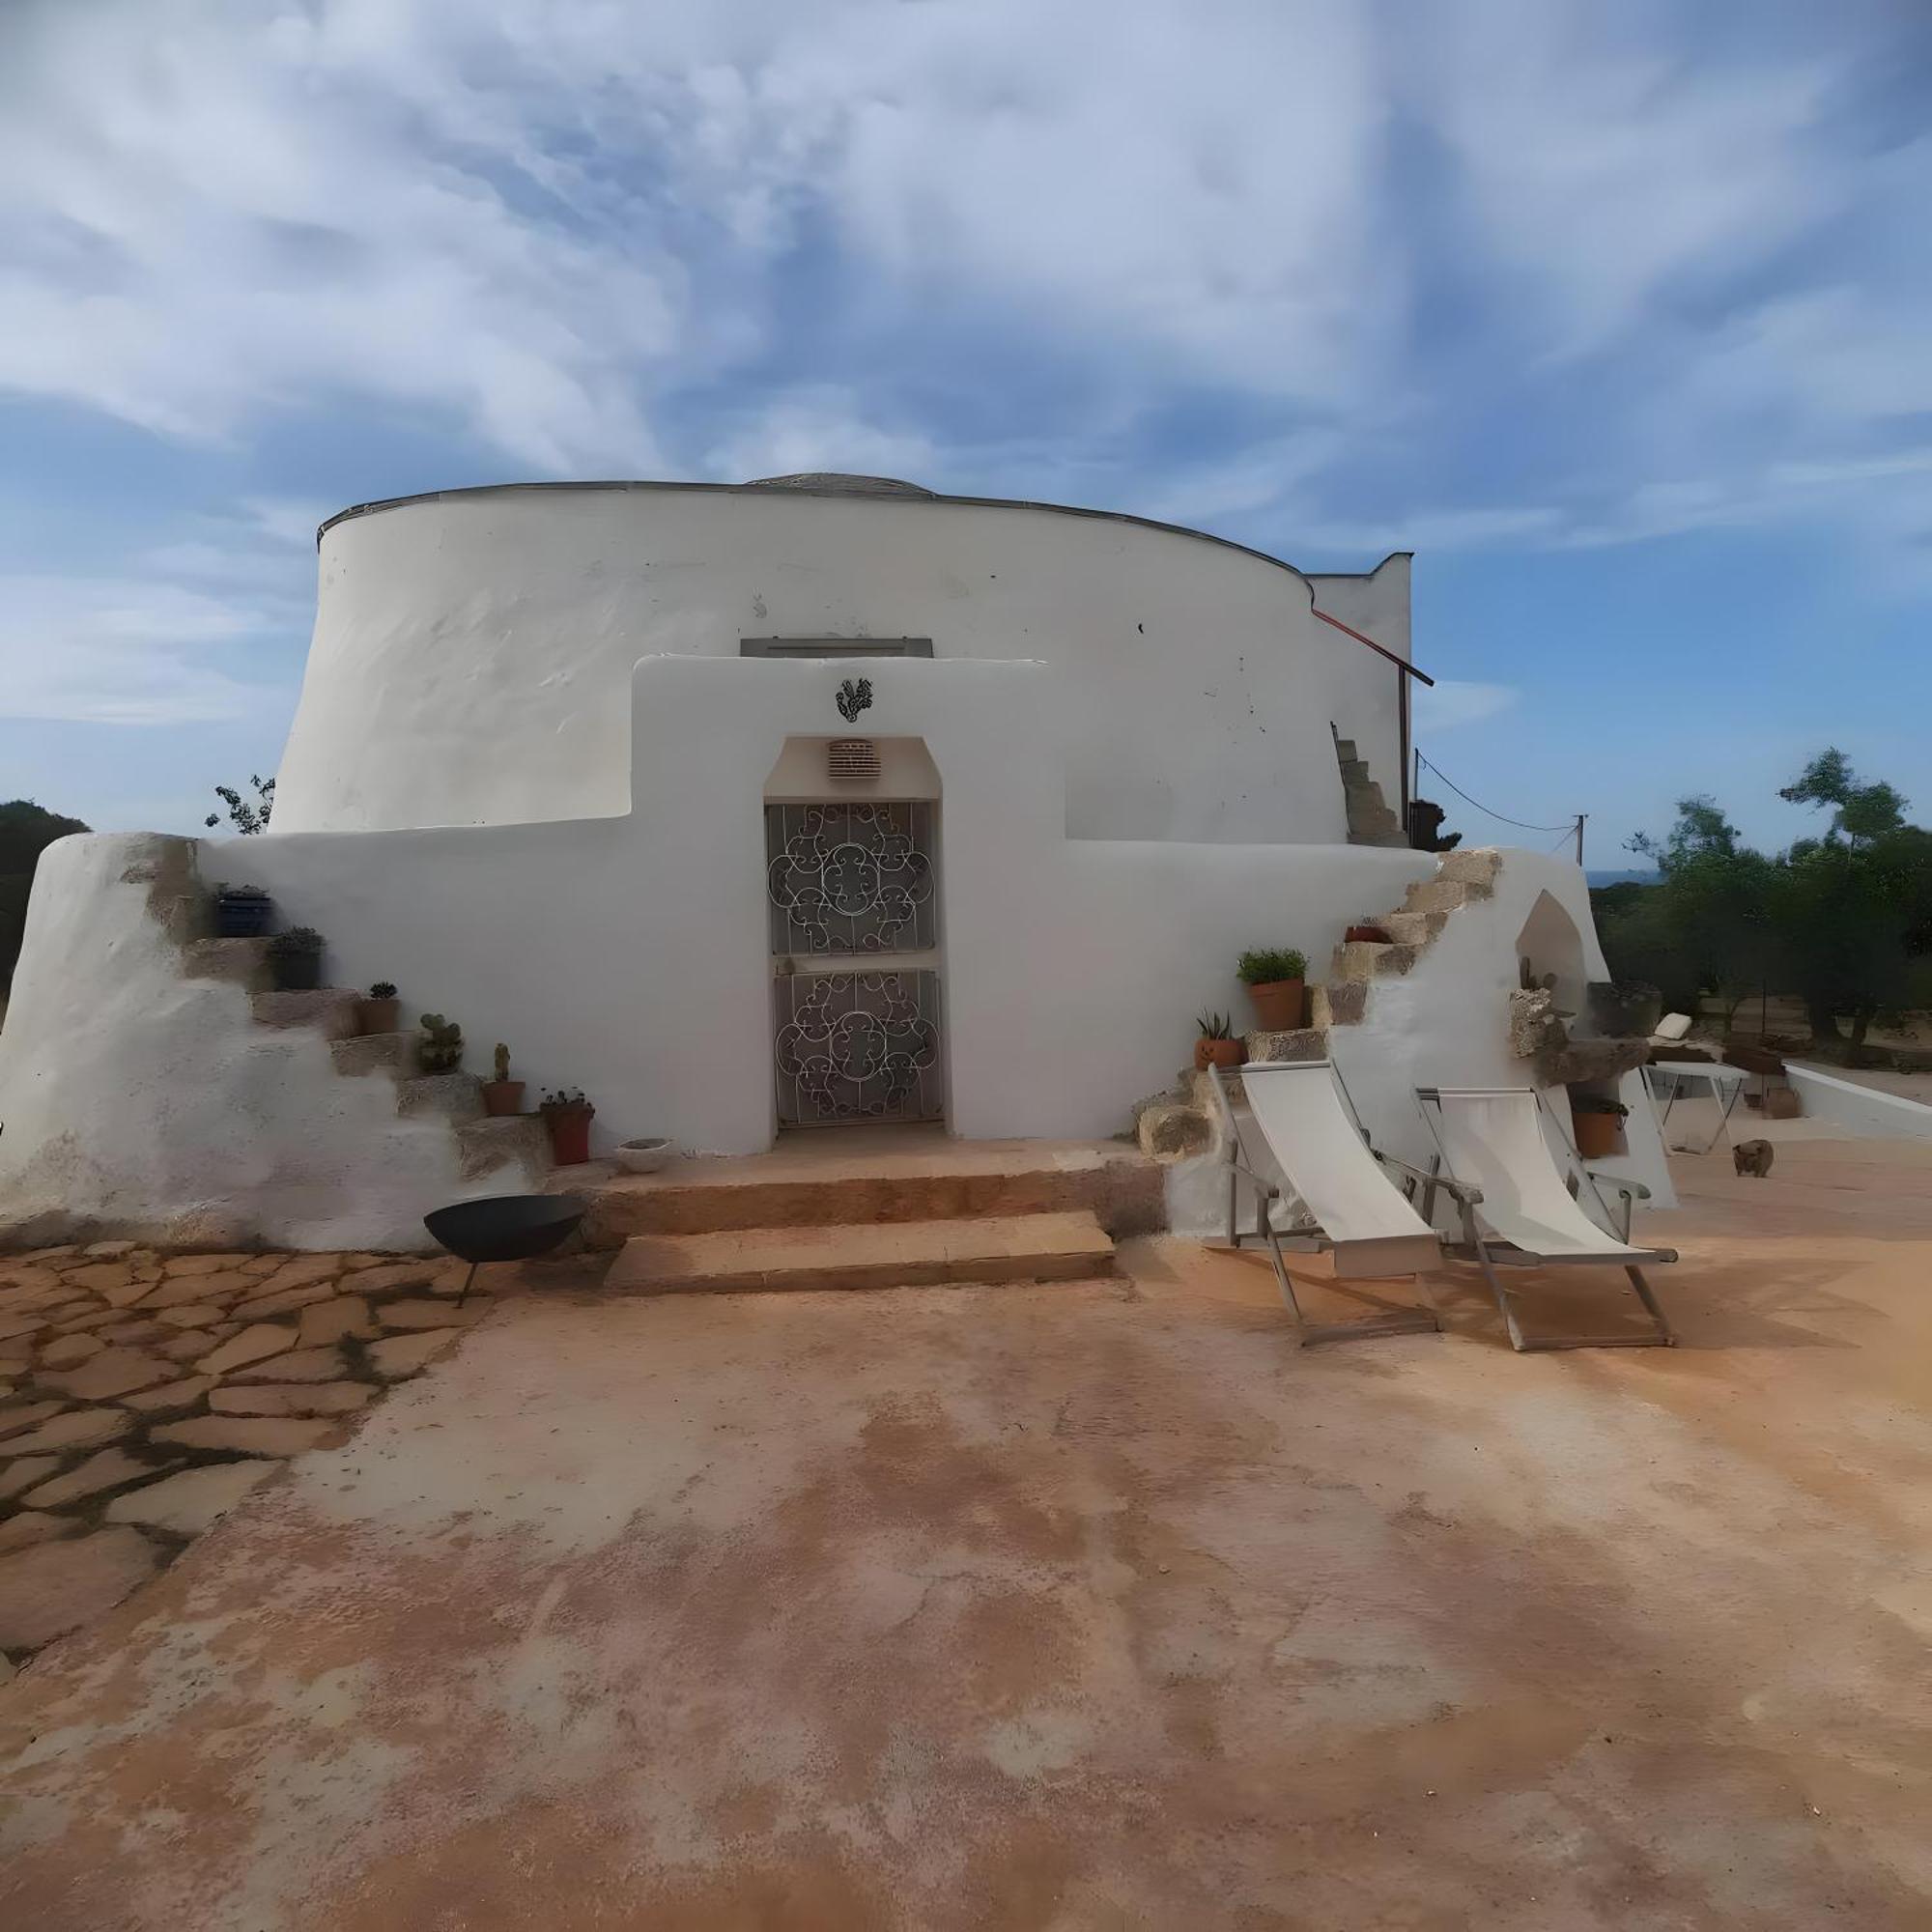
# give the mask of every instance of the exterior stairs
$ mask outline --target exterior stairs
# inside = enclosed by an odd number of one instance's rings
[[[339,987],[294,991],[271,990],[267,938],[195,940],[186,947],[188,978],[230,980],[248,992],[253,1021],[264,1029],[319,1031],[328,1043],[336,1073],[349,1077],[386,1076],[394,1085],[398,1120],[427,1126],[440,1122],[456,1137],[463,1179],[469,1181],[505,1167],[521,1169],[528,1181],[540,1181],[552,1168],[548,1131],[539,1116],[491,1117],[486,1114],[478,1077],[460,1072],[428,1075],[415,1071],[417,1036],[413,1031],[370,1036],[358,1034],[360,994]]]
[[[1091,1280],[1116,1272],[1115,1236],[1147,1232],[1165,1224],[1160,1169],[1118,1144],[962,1143],[914,1134],[846,1152],[823,1141],[798,1153],[781,1146],[766,1156],[691,1160],[652,1177],[611,1176],[585,1183],[573,1169],[567,1186],[590,1203],[584,1230],[588,1246],[620,1248],[605,1283],[611,1289],[641,1293],[812,1291],[954,1284]]]
[[[1248,1062],[1317,1060],[1327,1057],[1332,1028],[1361,1025],[1370,1019],[1373,989],[1378,981],[1409,974],[1461,907],[1492,898],[1503,857],[1495,848],[1476,848],[1441,854],[1435,875],[1409,885],[1402,907],[1370,922],[1389,934],[1388,941],[1346,941],[1333,949],[1327,980],[1310,986],[1308,1027],[1291,1032],[1253,1031],[1242,1037]],[[1175,1088],[1137,1103],[1133,1115],[1135,1140],[1149,1158],[1171,1163],[1214,1150],[1220,1131],[1208,1073],[1190,1068],[1180,1074]],[[1235,1104],[1242,1099],[1239,1069],[1223,1070],[1223,1084]]]
[[[1407,849],[1410,840],[1396,811],[1387,803],[1379,783],[1371,777],[1368,764],[1358,754],[1356,742],[1335,734],[1335,749],[1344,787],[1349,844]]]

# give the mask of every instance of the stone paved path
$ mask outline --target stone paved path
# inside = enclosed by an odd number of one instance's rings
[[[296,1453],[335,1442],[385,1384],[417,1374],[488,1306],[474,1295],[460,1311],[461,1264],[375,1254],[158,1254],[129,1241],[0,1255],[0,1679],[49,1640],[90,1623],[121,1601]]]

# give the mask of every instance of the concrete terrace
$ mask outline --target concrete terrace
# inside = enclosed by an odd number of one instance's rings
[[[486,1927],[1341,1927],[1898,1928],[1932,1918],[1932,1734],[1931,1148],[1790,1139],[1769,1182],[1735,1179],[1727,1154],[1675,1162],[1687,1208],[1658,1226],[1686,1257],[1658,1283],[1685,1345],[1676,1350],[1513,1356],[1473,1279],[1446,1290],[1450,1334],[1296,1351],[1264,1269],[1165,1238],[1127,1242],[1120,1280],[1054,1286],[617,1300],[585,1292],[583,1264],[535,1270],[425,1377],[391,1395],[346,1446],[302,1456],[99,1626],[43,1651],[0,1696],[0,1921],[53,1932]]]

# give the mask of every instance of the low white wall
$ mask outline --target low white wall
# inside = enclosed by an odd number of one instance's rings
[[[1932,1140],[1932,1108],[1918,1101],[1849,1081],[1815,1067],[1786,1062],[1786,1071],[1791,1084],[1800,1094],[1804,1117],[1832,1122],[1857,1136]]]
[[[385,1076],[341,1077],[320,1033],[257,1025],[245,991],[236,982],[183,979],[181,943],[209,887],[194,866],[194,841],[150,835],[101,835],[61,839],[41,856],[30,905],[28,928],[0,1055],[0,1219],[15,1238],[64,1240],[81,1232],[140,1234],[211,1248],[251,1243],[324,1249],[428,1247],[420,1217],[433,1205],[503,1190],[502,1177],[464,1179],[454,1135],[441,1120],[398,1118],[396,1086]]]
[[[1085,841],[1065,838],[1053,675],[1041,665],[963,660],[822,661],[658,658],[636,668],[633,809],[629,815],[526,825],[205,841],[199,876],[266,887],[283,923],[310,923],[327,935],[327,977],[343,986],[395,980],[410,1018],[436,1009],[463,1025],[474,1068],[500,1038],[530,1088],[582,1085],[597,1103],[596,1142],[660,1132],[692,1149],[746,1153],[769,1146],[775,1128],[763,792],[789,741],[846,732],[833,701],[840,679],[862,668],[874,680],[873,733],[924,745],[940,789],[940,951],[950,1125],[961,1137],[1100,1137],[1126,1130],[1132,1101],[1168,1086],[1191,1055],[1195,1013],[1209,1006],[1250,1019],[1234,964],[1248,946],[1298,945],[1318,977],[1347,923],[1392,909],[1435,862],[1426,854],[1370,848]],[[0,1066],[0,1216],[59,1198],[168,1217],[201,1202],[277,1195],[262,1225],[339,1241],[364,1192],[391,1226],[456,1193],[442,1170],[376,1169],[362,1145],[381,1124],[354,1091],[388,1086],[335,1078],[319,1040],[265,1044],[238,987],[181,985],[167,942],[140,923],[122,840],[64,841],[43,861]],[[1379,1143],[1412,1157],[1424,1151],[1412,1088],[1425,1082],[1521,1080],[1503,1044],[1517,930],[1546,886],[1590,929],[1582,878],[1560,861],[1509,853],[1496,901],[1458,913],[1410,979],[1378,983],[1372,1026],[1334,1034],[1334,1051]],[[1647,1110],[1633,1117],[1631,1166],[1655,1187],[1666,1184]]]

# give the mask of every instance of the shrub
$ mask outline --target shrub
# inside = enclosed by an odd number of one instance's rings
[[[1197,1023],[1201,1037],[1209,1039],[1225,1039],[1233,1037],[1231,1015],[1208,1011],[1197,1016]]]
[[[1305,979],[1307,966],[1306,955],[1297,949],[1269,948],[1244,952],[1237,964],[1237,976],[1245,985],[1268,984],[1283,980]]]
[[[325,943],[323,934],[308,926],[297,926],[275,935],[270,939],[267,951],[270,956],[284,956],[319,953],[323,949]]]
[[[380,980],[370,985],[368,997],[373,1000],[384,1000],[395,998],[397,994],[397,988],[393,983],[385,980]]]

